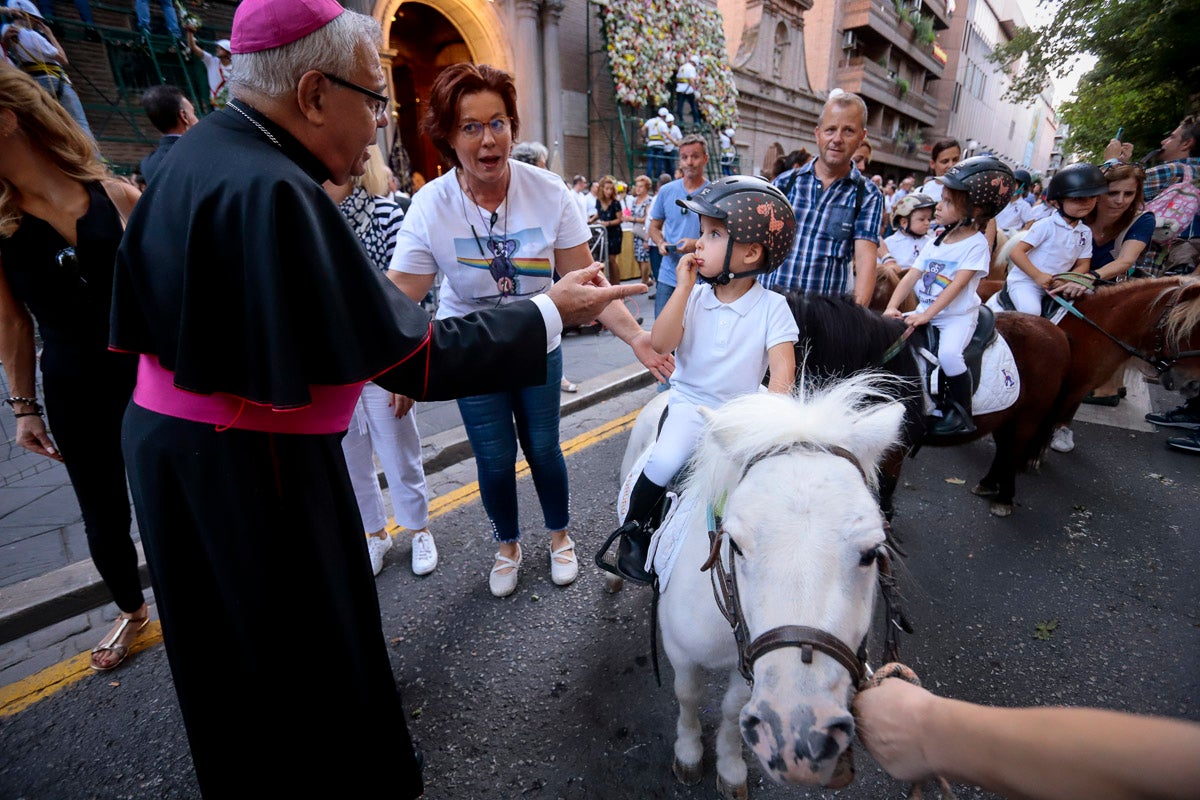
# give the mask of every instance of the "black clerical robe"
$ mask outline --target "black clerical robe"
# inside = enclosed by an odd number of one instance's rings
[[[125,418],[123,439],[139,526],[151,571],[167,650],[202,792],[207,797],[306,796],[416,797],[422,786],[381,629],[380,614],[360,521],[337,434],[300,434],[224,428],[140,407],[136,397]],[[378,272],[320,184],[327,176],[319,161],[283,130],[239,101],[263,130],[230,108],[207,117],[178,142],[133,213],[117,260],[110,344],[116,349],[154,356],[180,390],[203,395],[223,393],[269,409],[315,411],[310,386],[357,384],[372,378],[388,389],[424,400],[503,390],[545,381],[545,328],[540,311],[530,302],[435,323]],[[273,753],[286,754],[285,763],[263,761]]]

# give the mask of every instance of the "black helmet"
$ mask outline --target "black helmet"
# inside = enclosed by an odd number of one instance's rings
[[[700,215],[722,220],[729,233],[730,241],[746,244],[759,243],[764,249],[764,265],[756,270],[734,274],[728,269],[733,247],[726,249],[726,261],[722,275],[713,281],[724,284],[732,277],[769,273],[781,266],[791,251],[796,231],[795,213],[790,203],[779,189],[762,179],[749,176],[727,176],[708,184],[695,194],[685,199],[676,199],[677,204]]]
[[[1107,193],[1108,185],[1103,173],[1097,166],[1089,163],[1076,163],[1063,168],[1051,178],[1046,192],[1048,200],[1060,200],[1066,198],[1083,198],[1099,196]]]
[[[1032,176],[1026,169],[1019,168],[1014,170],[1013,174],[1018,186],[1030,187],[1032,183]]]
[[[1016,182],[1011,169],[993,155],[972,157],[960,162],[937,179],[946,187],[965,192],[968,197],[968,203],[976,220],[993,217],[1008,204],[1014,191]]]

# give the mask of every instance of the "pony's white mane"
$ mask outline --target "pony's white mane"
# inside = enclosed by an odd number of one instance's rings
[[[840,446],[854,453],[862,465],[873,489],[877,478],[877,462],[884,452],[899,441],[899,427],[904,409],[893,400],[895,377],[877,373],[862,373],[823,386],[813,385],[801,378],[793,395],[762,393],[746,395],[730,401],[713,412],[707,412],[704,432],[691,460],[692,471],[682,491],[695,496],[715,498],[734,487],[752,459],[764,453],[798,444],[810,445],[815,451]]]

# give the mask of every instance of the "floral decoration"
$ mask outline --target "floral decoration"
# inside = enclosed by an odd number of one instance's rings
[[[669,105],[673,94],[676,71],[692,54],[699,57],[696,93],[702,116],[709,126],[718,129],[738,126],[737,90],[726,52],[721,14],[702,0],[608,0],[599,9],[604,39],[618,100],[636,109]]]

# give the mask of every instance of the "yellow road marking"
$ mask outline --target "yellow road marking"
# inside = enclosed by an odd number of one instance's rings
[[[106,673],[98,673],[90,669],[90,653],[84,652],[58,663],[24,679],[0,688],[0,719],[17,714],[39,701],[48,697],[90,675],[104,677]],[[561,445],[565,458],[630,429],[639,412],[635,411],[582,433]],[[429,515],[431,520],[475,501],[479,496],[478,482],[473,482],[433,499],[430,503]],[[155,619],[145,628],[130,650],[131,655],[162,642],[161,624]],[[519,478],[529,473],[528,461],[522,460],[516,464],[516,474]],[[394,535],[402,529],[389,519],[389,534]]]
[[[17,682],[0,688],[0,718],[15,715],[37,702],[58,692],[90,675],[117,679],[118,673],[105,673],[92,670],[90,666],[90,652],[83,652]],[[161,624],[155,619],[142,630],[138,638],[130,648],[131,655],[162,642]]]

